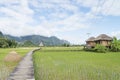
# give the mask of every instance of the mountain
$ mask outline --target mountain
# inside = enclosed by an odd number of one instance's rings
[[[2,32],[0,30],[0,37],[3,37],[4,36]]]
[[[69,44],[71,43],[65,40],[62,40],[54,36],[48,37],[43,36],[39,35],[32,35],[17,37],[9,35],[4,35],[5,37],[9,39],[16,40],[18,42],[23,44],[24,42],[29,41],[30,41],[34,44],[38,46],[41,42],[46,46],[59,46],[65,44]]]

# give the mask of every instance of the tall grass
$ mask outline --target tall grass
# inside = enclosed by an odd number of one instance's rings
[[[0,49],[0,80],[6,80],[6,79],[12,71],[16,66],[18,63],[19,62],[5,62],[4,59],[5,57],[9,52],[14,50],[15,51],[21,55],[22,57],[26,55],[25,54],[29,52],[29,51],[33,49],[29,48],[31,49],[16,48],[8,48],[6,49]]]
[[[51,51],[45,51],[45,49],[41,50],[42,51],[36,52],[33,56],[34,60],[35,74],[35,80],[120,80],[120,62],[119,64],[120,58],[120,53],[105,53],[107,54],[100,53],[96,53],[81,51],[62,51],[57,51],[52,48]],[[47,48],[46,50],[48,50]]]

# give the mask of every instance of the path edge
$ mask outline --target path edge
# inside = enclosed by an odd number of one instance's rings
[[[27,56],[27,54],[23,57],[22,58],[12,71],[10,73],[8,77],[7,76],[7,80],[9,80],[10,76],[11,78],[12,72],[13,74],[16,69],[18,65],[19,67],[19,64],[24,58],[25,57]],[[32,50],[27,53],[31,52],[32,54],[32,63],[33,61],[33,54],[37,51],[41,49],[42,48],[39,48]],[[34,79],[26,79],[29,80],[35,80],[35,75],[33,74]],[[34,69],[34,62],[33,64],[33,71]]]

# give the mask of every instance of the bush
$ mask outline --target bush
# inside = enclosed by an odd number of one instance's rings
[[[70,45],[71,44],[66,44],[66,43],[61,46],[65,47],[69,47]]]
[[[118,39],[115,37],[114,37],[112,42],[111,45],[111,51],[117,52],[120,51],[120,40],[116,40]]]
[[[100,52],[104,53],[108,51],[108,50],[105,46],[98,44],[97,44],[94,49],[96,52]]]

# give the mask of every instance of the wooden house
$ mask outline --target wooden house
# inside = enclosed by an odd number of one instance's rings
[[[100,44],[104,46],[109,47],[112,40],[113,40],[111,36],[110,38],[109,36],[105,34],[103,34],[99,35],[97,38],[96,36],[95,42],[96,44]]]
[[[89,48],[94,48],[96,44],[100,44],[106,47],[110,47],[110,44],[113,39],[111,38],[113,37],[109,37],[109,36],[105,34],[103,34],[99,35],[99,36],[95,38],[96,37],[90,37],[90,38],[86,40],[86,47]]]
[[[94,48],[95,44],[96,44],[94,40],[95,40],[95,37],[90,37],[90,38],[86,40],[86,47],[88,48],[89,47],[90,48]]]

